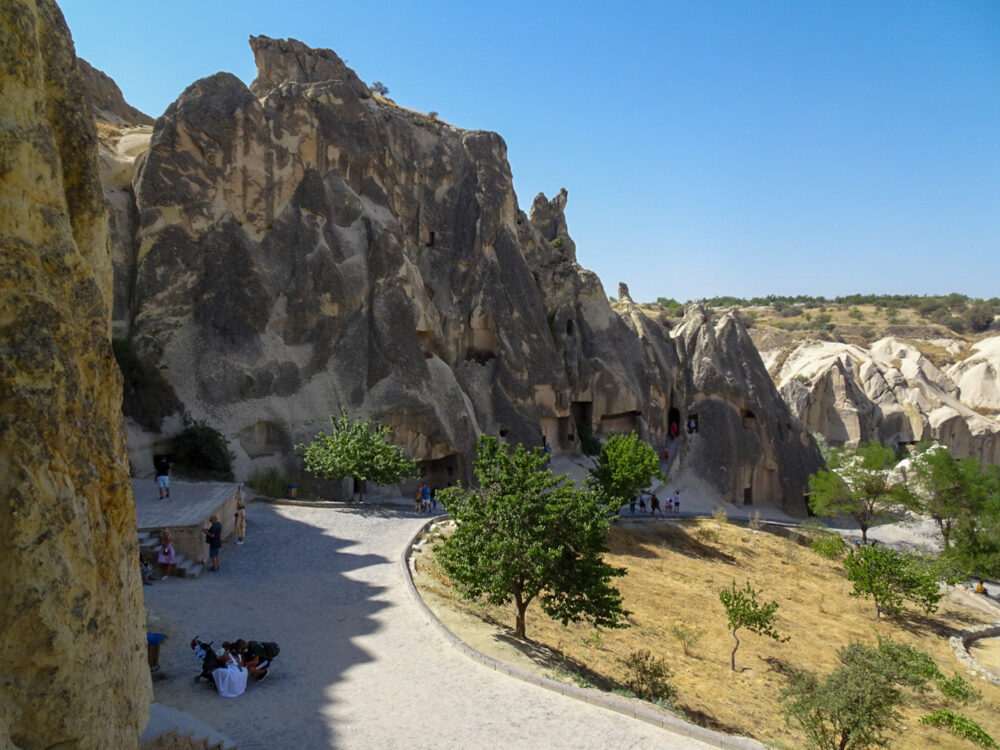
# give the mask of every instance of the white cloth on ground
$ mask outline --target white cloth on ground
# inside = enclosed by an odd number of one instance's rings
[[[245,692],[248,674],[245,668],[238,666],[231,655],[226,655],[227,662],[225,667],[220,667],[211,673],[219,694],[223,697],[237,697]]]

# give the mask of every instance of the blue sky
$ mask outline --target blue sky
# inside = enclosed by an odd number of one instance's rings
[[[581,264],[597,272],[611,295],[624,280],[638,302],[668,296],[682,301],[719,295],[902,293],[1000,296],[1000,3],[993,0],[829,1],[549,2],[395,2],[175,0],[169,3],[61,0],[79,55],[114,78],[131,104],[156,117],[194,80],[223,69],[249,83],[256,74],[247,36],[294,37],[312,46],[333,48],[366,82],[383,81],[398,104],[438,114],[456,126],[494,130],[506,139],[520,205],[527,211],[536,192],[569,191],[568,220]]]

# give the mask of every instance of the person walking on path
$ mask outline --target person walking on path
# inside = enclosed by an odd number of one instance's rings
[[[157,559],[158,563],[165,565],[165,573],[162,578],[163,581],[167,581],[173,570],[176,563],[176,555],[172,537],[169,531],[163,530],[160,536],[160,544],[161,548]]]
[[[237,500],[237,507],[234,518],[234,532],[237,538],[236,545],[243,545],[245,536],[246,528],[245,506],[243,500]]]
[[[635,513],[636,501],[636,497],[632,496],[629,503],[631,513],[633,514]]]
[[[170,487],[169,483],[170,467],[169,463],[166,457],[161,455],[155,459],[155,468],[156,482],[159,492],[159,499],[163,499],[165,494],[168,499],[170,496]]]
[[[209,528],[203,529],[209,546],[209,556],[212,563],[212,571],[219,571],[219,557],[222,540],[222,527],[216,515],[211,515],[210,520],[211,524]]]
[[[431,495],[429,486],[425,483],[421,483],[421,508],[422,512],[428,512],[430,508]]]
[[[663,513],[661,507],[660,501],[657,495],[654,492],[651,497],[651,517],[657,513],[661,514],[660,515],[662,519]]]

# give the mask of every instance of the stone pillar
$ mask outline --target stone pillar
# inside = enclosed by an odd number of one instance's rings
[[[0,19],[0,297],[0,602],[0,747],[134,748],[148,717],[152,689],[145,660],[144,617],[135,538],[135,517],[121,415],[121,381],[110,345],[111,265],[94,127],[80,84],[72,41],[59,8],[50,0],[6,0]]]

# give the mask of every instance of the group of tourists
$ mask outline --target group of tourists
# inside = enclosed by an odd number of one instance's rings
[[[207,569],[215,572],[219,571],[220,554],[223,538],[222,525],[217,515],[213,514],[209,519],[209,526],[202,528],[209,551],[209,559],[210,565]],[[177,555],[172,534],[167,529],[160,531],[159,542],[159,552],[155,561],[164,568],[163,581],[168,580],[175,568],[177,561]],[[245,504],[243,500],[243,485],[241,485],[234,515],[234,533],[237,545],[244,545],[246,531],[246,519]],[[159,456],[155,461],[157,481],[161,499],[169,496],[169,464],[164,456]],[[139,568],[144,585],[151,585],[154,571],[152,562],[140,553],[139,560]]]
[[[242,638],[234,641],[224,641],[219,648],[213,650],[211,642],[204,643],[196,636],[191,643],[191,647],[202,664],[202,672],[196,679],[203,677],[211,680],[221,697],[236,697],[245,692],[248,680],[252,676],[256,682],[266,678],[274,660],[280,652],[280,648],[276,642],[256,641],[248,641]]]
[[[649,491],[642,491],[634,498],[629,502],[630,512],[635,514],[637,503],[641,512],[645,513],[648,501],[649,505],[650,515],[656,515],[658,512],[661,517],[664,517],[664,504],[667,514],[679,514],[680,508],[680,493],[678,488],[672,496],[668,494],[665,503],[661,506],[661,501],[657,494]]]
[[[436,512],[438,503],[436,496],[436,489],[429,487],[425,482],[421,482],[415,489],[413,494],[414,510],[417,513]]]

